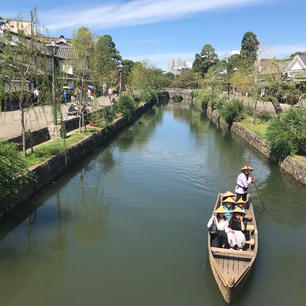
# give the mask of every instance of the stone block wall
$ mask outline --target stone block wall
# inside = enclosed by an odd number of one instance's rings
[[[50,140],[50,135],[47,127],[46,127],[39,130],[33,131],[29,133],[30,132],[26,132],[26,149],[30,148],[32,142],[32,146],[34,146],[42,143],[46,141]],[[8,139],[7,142],[12,142],[17,143],[19,144],[18,148],[20,149],[18,150],[22,150],[22,137],[20,134],[20,136]]]

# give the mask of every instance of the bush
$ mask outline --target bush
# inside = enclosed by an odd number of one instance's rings
[[[271,155],[274,159],[279,160],[283,159],[287,156],[296,153],[303,155],[306,155],[306,109],[302,108],[291,108],[291,109],[284,111],[279,118],[274,118],[272,119],[266,134],[267,141],[270,146],[271,150]]]
[[[22,184],[29,181],[31,177],[27,167],[27,163],[25,159],[21,155],[17,149],[18,145],[14,143],[0,143],[0,169],[1,167],[0,176],[0,203],[2,204],[8,201],[13,195],[17,193]]]
[[[306,155],[306,109],[304,108],[294,108],[292,107],[281,114],[280,119],[286,126],[286,127],[290,132],[291,136],[293,139],[296,147],[297,153],[297,154]]]
[[[134,101],[131,96],[124,94],[123,95],[122,94],[115,105],[116,111],[116,112],[120,112],[125,117],[129,120],[131,120],[133,117],[133,112],[134,112],[136,108],[134,102]]]
[[[242,101],[238,99],[233,99],[223,104],[223,106],[219,111],[221,117],[230,125],[235,121],[239,121],[243,118],[244,112],[244,107]]]
[[[264,121],[269,121],[272,117],[273,116],[266,112],[260,112],[257,117],[261,120]]]
[[[104,127],[110,124],[114,120],[116,115],[114,110],[112,106],[107,106],[102,109],[91,114],[90,115],[90,121],[95,125],[99,127]]]
[[[268,143],[270,147],[270,154],[272,158],[278,161],[283,159],[289,155],[293,155],[296,151],[294,143],[289,131],[288,131],[283,123],[277,118],[273,118],[266,133],[266,138]]]

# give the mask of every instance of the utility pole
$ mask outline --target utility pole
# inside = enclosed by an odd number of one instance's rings
[[[55,68],[54,51],[57,46],[56,45],[54,41],[53,41],[49,44],[47,44],[47,46],[51,52],[51,62],[52,80],[52,96],[53,114],[53,119],[54,125],[57,125],[57,105],[55,95]]]
[[[117,67],[118,67],[119,71],[119,96],[121,96],[122,88],[122,71],[124,66],[120,63]]]

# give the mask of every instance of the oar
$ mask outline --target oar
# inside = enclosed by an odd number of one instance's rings
[[[256,189],[258,196],[262,205],[265,210],[266,210],[265,206],[259,192],[254,176],[251,174],[251,171],[249,171],[249,172],[251,176],[254,180],[254,185]],[[243,159],[245,163],[245,164],[249,170],[250,170],[249,165],[247,163],[244,157]]]

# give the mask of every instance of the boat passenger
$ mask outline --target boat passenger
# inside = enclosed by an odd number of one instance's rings
[[[244,246],[246,242],[246,238],[243,232],[247,229],[246,228],[244,221],[244,215],[247,213],[238,207],[231,211],[233,216],[229,221],[227,236],[230,248],[240,249],[241,250]]]
[[[246,209],[246,201],[242,201],[244,200],[241,198],[236,202],[235,208],[239,207],[241,209],[244,211],[246,211],[247,207]]]
[[[223,201],[229,197],[234,198],[232,199],[236,200],[236,194],[233,193],[229,191],[228,191],[222,195],[222,199]]]
[[[226,211],[225,216],[228,220],[229,219],[232,217],[231,212],[234,209],[233,206],[236,202],[235,201],[232,197],[228,197],[228,198],[224,200],[222,204],[225,209],[227,212]]]
[[[207,225],[208,228],[215,222],[217,229],[217,233],[215,234],[211,234],[211,246],[214,247],[224,248],[228,248],[227,231],[229,222],[227,218],[226,220],[225,213],[227,212],[223,206],[220,206],[219,208],[214,211],[214,214],[210,219]]]
[[[237,180],[237,184],[235,188],[235,191],[237,195],[236,200],[239,200],[241,197],[245,202],[247,199],[247,192],[249,185],[254,183],[254,177],[249,173],[254,170],[253,169],[252,167],[246,165],[242,168],[241,169],[241,173],[238,175]]]

